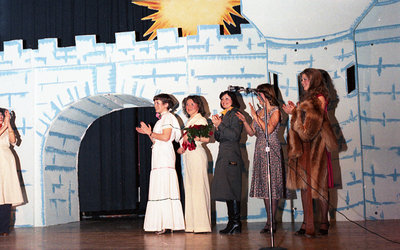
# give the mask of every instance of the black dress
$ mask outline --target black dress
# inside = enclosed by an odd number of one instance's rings
[[[240,141],[243,124],[241,120],[235,115],[238,109],[234,108],[229,111],[223,116],[222,121],[215,133],[215,138],[219,143],[219,150],[215,168],[214,177],[211,186],[211,198],[214,200],[221,201],[234,200],[239,201],[241,200],[242,180],[242,171],[244,163],[241,156],[240,145]]]

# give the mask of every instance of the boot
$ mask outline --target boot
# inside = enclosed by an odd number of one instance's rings
[[[225,229],[219,231],[220,234],[227,234],[231,230],[233,223],[233,202],[232,200],[228,200],[227,202],[226,200],[227,205],[228,217],[228,223]]]
[[[233,223],[232,228],[229,233],[231,234],[240,233],[241,233],[241,220],[240,205],[240,201],[233,200]]]
[[[241,229],[240,212],[240,202],[235,200],[227,202],[228,206],[228,211],[229,221],[227,227],[223,230],[220,231],[221,234],[230,234],[241,233]]]

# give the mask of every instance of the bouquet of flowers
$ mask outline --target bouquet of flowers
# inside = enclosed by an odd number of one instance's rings
[[[191,151],[196,149],[196,145],[194,139],[196,137],[204,137],[209,138],[213,133],[212,131],[213,125],[211,124],[207,125],[193,125],[187,128],[184,128],[185,132],[184,132],[183,136],[187,135],[188,139],[188,140],[183,142],[182,147],[186,150],[187,148],[190,152]]]

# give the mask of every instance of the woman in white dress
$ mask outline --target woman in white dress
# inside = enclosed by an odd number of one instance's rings
[[[10,149],[10,144],[15,144],[16,138],[13,130],[10,124],[10,114],[8,110],[0,108],[0,236],[6,236],[9,234],[9,230],[11,213],[11,207],[19,205],[23,203],[23,197],[17,172],[15,159]]]
[[[205,137],[196,137],[194,138],[196,146],[195,150],[191,150],[181,147],[178,149],[178,153],[182,154],[185,168],[184,180],[185,186],[185,214],[186,232],[202,233],[207,232],[211,232],[211,220],[210,197],[210,190],[207,170],[208,166],[208,161],[206,152],[202,144],[209,142],[209,138]],[[208,125],[207,121],[204,117],[205,113],[204,106],[200,97],[201,96],[192,95],[187,97],[183,101],[183,111],[189,119],[187,122],[185,127],[187,128],[193,125]],[[189,141],[187,135],[182,138],[181,143]]]
[[[161,117],[156,123],[153,130],[150,125],[141,122],[139,127],[135,129],[140,133],[148,135],[153,142],[152,151],[152,167],[150,175],[149,192],[149,197],[146,209],[144,224],[144,230],[161,234],[168,232],[180,230],[184,230],[185,227],[177,175],[175,168],[175,153],[172,142],[174,140],[179,141],[181,134],[179,123],[175,116],[168,111],[174,106],[173,99],[167,94],[159,94],[153,98],[155,110]]]

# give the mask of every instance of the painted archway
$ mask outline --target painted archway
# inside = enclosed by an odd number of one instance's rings
[[[87,97],[75,102],[60,112],[49,128],[43,147],[43,205],[45,213],[45,224],[50,225],[70,222],[79,220],[78,174],[78,156],[80,143],[89,127],[96,119],[110,113],[124,108],[139,107],[147,107],[152,106],[152,102],[145,99],[124,94],[107,94]]]

